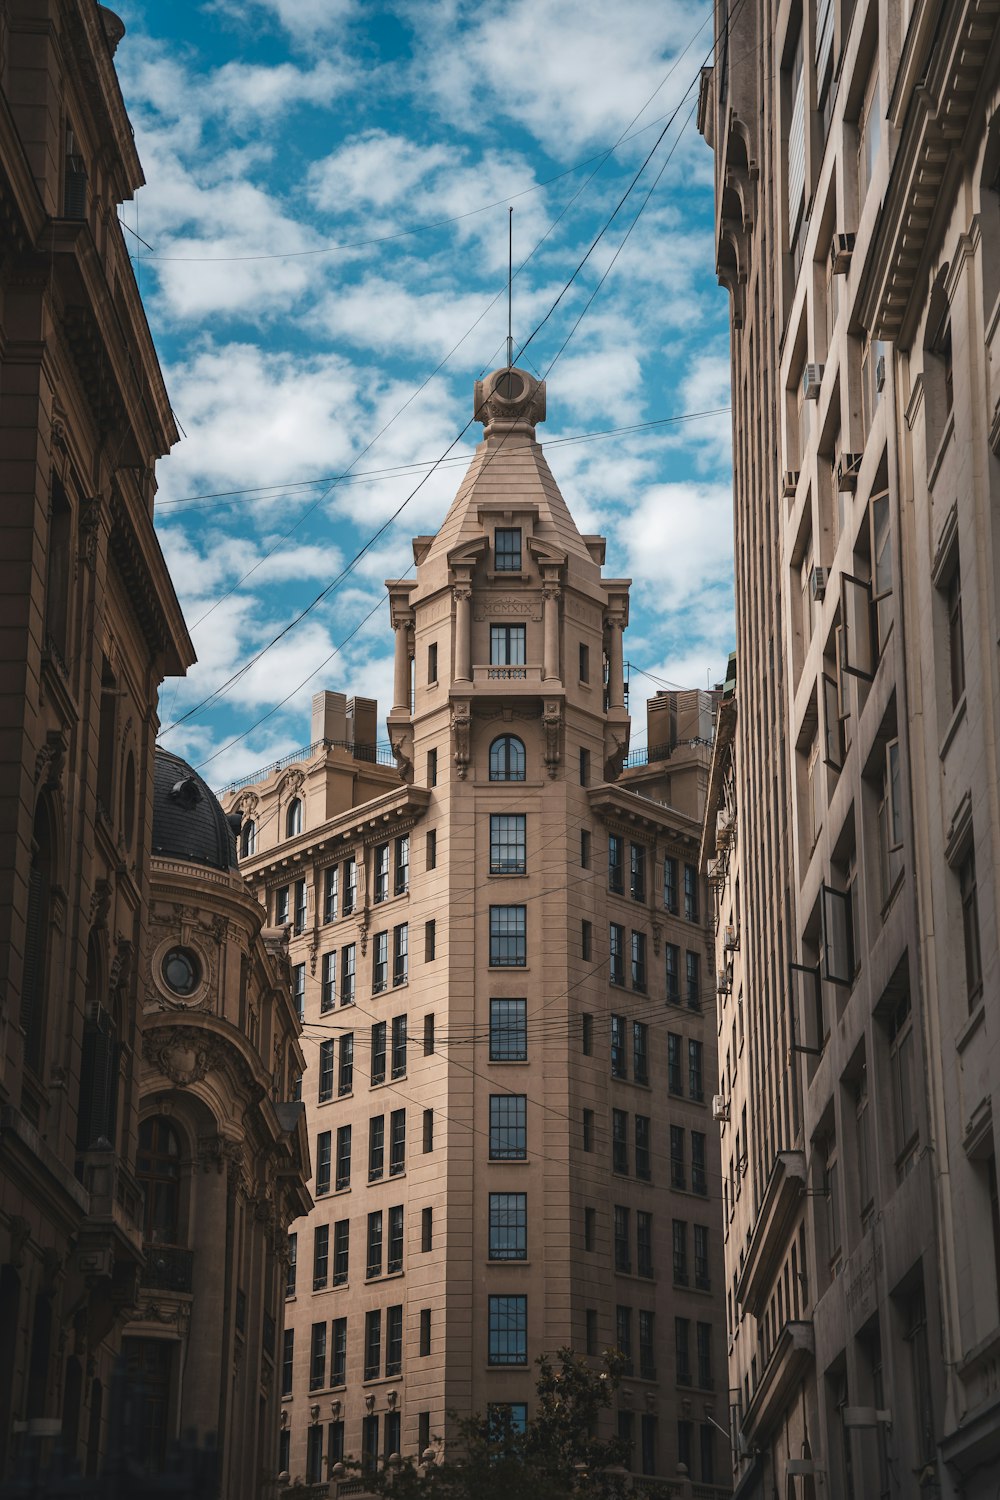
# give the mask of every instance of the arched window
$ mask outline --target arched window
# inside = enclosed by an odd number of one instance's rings
[[[523,742],[519,738],[512,736],[502,736],[491,744],[489,756],[489,781],[524,781],[526,760]]]
[[[240,857],[245,858],[255,855],[256,850],[256,825],[254,819],[248,819],[244,824],[241,831]]]
[[[145,1219],[144,1238],[147,1243],[174,1245],[179,1244],[180,1170],[180,1142],[176,1129],[169,1120],[160,1115],[143,1120],[139,1129],[137,1164],[137,1177],[145,1191]]]
[[[104,1002],[104,965],[99,935],[94,930],[89,939],[85,991],[86,1011],[81,1062],[76,1144],[79,1151],[106,1150],[115,1145],[120,1060],[118,1029]]]
[[[300,798],[294,798],[288,807],[286,815],[286,837],[292,837],[302,833],[303,823],[302,804]]]

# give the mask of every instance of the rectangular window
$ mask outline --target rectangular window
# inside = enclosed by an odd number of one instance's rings
[[[423,1307],[420,1311],[419,1324],[419,1356],[424,1357],[429,1356],[431,1351],[431,1325],[432,1309]]]
[[[790,250],[796,247],[802,222],[805,197],[805,79],[803,38],[800,20],[790,69],[787,73],[788,85],[789,116],[786,176],[788,227],[788,245]]]
[[[334,1051],[335,1043],[333,1039],[328,1039],[321,1042],[319,1054],[318,1102],[325,1102],[333,1098],[334,1070]]]
[[[364,1380],[378,1379],[381,1371],[381,1311],[377,1309],[365,1313],[364,1367]]]
[[[386,1310],[386,1351],[385,1374],[387,1378],[401,1373],[403,1344],[403,1306],[398,1304],[389,1306]],[[400,1414],[396,1413],[397,1420]],[[388,1425],[389,1416],[386,1420]]]
[[[678,1034],[668,1033],[668,1048],[667,1052],[668,1068],[668,1092],[681,1096],[683,1092],[681,1065],[681,1051],[682,1039]]]
[[[582,868],[589,869],[591,865],[591,859],[592,841],[590,831],[582,828],[580,838],[580,863]]]
[[[583,1056],[593,1056],[593,1015],[585,1012],[581,1017],[581,1039]]]
[[[667,912],[677,915],[678,909],[678,862],[676,858],[667,855],[664,859],[663,871],[664,883],[664,906]]]
[[[578,676],[581,683],[589,683],[589,646],[585,643],[581,642],[579,645],[579,655]]]
[[[297,1269],[297,1233],[291,1233],[288,1237],[288,1255],[285,1294],[286,1298],[294,1297],[296,1291]]]
[[[398,896],[407,893],[409,886],[410,839],[408,834],[402,834],[395,839],[395,851],[394,894]]]
[[[383,1114],[369,1119],[369,1147],[368,1178],[369,1182],[380,1180],[384,1173],[385,1125],[385,1118]]]
[[[654,1312],[640,1309],[638,1316],[639,1340],[639,1373],[641,1378],[652,1380],[656,1378],[655,1357]],[[645,1468],[643,1472],[651,1472]]]
[[[630,863],[630,895],[633,900],[639,902],[646,902],[646,851],[645,846],[631,842],[629,847]]]
[[[881,902],[883,909],[887,907],[903,872],[901,771],[899,741],[895,738],[886,745],[878,812],[878,824],[880,859]]]
[[[494,533],[494,563],[495,571],[520,571],[522,566],[522,528],[496,527]]]
[[[427,751],[426,768],[426,778],[428,787],[433,787],[437,785],[438,773],[438,756],[437,749],[434,748]]]
[[[870,519],[872,574],[872,605],[874,616],[874,630],[877,652],[882,654],[892,621],[892,601],[893,581],[892,554],[890,542],[890,519],[889,496],[887,491],[872,497],[870,504]]]
[[[703,1084],[703,1045],[701,1041],[688,1039],[688,1058],[689,1098],[698,1101],[702,1101],[704,1097]]]
[[[489,1193],[489,1260],[527,1260],[527,1195],[523,1193]]]
[[[351,1162],[351,1142],[352,1128],[349,1124],[338,1128],[337,1133],[336,1172],[336,1179],[335,1183],[337,1190],[347,1188],[350,1184]]]
[[[633,1058],[633,1076],[636,1083],[647,1084],[649,1080],[648,1071],[648,1023],[633,1021],[632,1026]]]
[[[370,1279],[381,1276],[382,1272],[383,1238],[383,1219],[382,1210],[368,1213],[367,1224],[367,1248],[366,1277]]]
[[[526,629],[525,624],[492,624],[490,628],[490,664],[494,666],[521,666],[525,665]]]
[[[388,842],[375,846],[373,853],[373,901],[377,904],[385,901],[389,895],[389,872],[390,854]]]
[[[713,1389],[711,1340],[712,1334],[712,1325],[704,1322],[698,1322],[696,1326],[696,1338],[698,1369],[698,1385],[703,1389]]]
[[[585,1207],[584,1214],[584,1247],[586,1252],[593,1252],[596,1245],[596,1210],[592,1207]]]
[[[307,896],[305,879],[294,882],[294,932],[299,935],[304,931],[307,923]]]
[[[687,1236],[688,1226],[686,1221],[674,1219],[672,1223],[672,1267],[674,1284],[687,1287],[689,1278],[688,1265],[688,1241]]]
[[[611,923],[609,927],[609,975],[610,983],[614,985],[624,985],[625,981],[624,964],[624,945],[625,929],[621,924]]]
[[[599,1351],[598,1315],[596,1309],[588,1308],[585,1312],[585,1348],[587,1355],[596,1355]]]
[[[501,1366],[527,1365],[527,1296],[492,1295],[488,1300],[488,1364]]]
[[[709,1290],[711,1283],[709,1265],[709,1230],[707,1226],[694,1224],[694,1262],[695,1286],[702,1290]]]
[[[629,1306],[617,1305],[616,1310],[616,1341],[617,1347],[624,1360],[624,1373],[630,1376],[633,1372],[632,1349],[632,1310]]]
[[[434,960],[436,956],[436,919],[430,919],[425,922],[425,962],[430,962]]]
[[[376,995],[384,992],[388,984],[388,931],[382,931],[374,934],[372,948],[373,959],[372,982],[372,994]]]
[[[401,1453],[401,1413],[397,1410],[385,1413],[384,1425],[383,1458],[388,1459],[391,1455]],[[387,1342],[387,1375],[389,1371],[390,1362],[388,1350],[391,1344],[391,1337]],[[390,1315],[393,1309],[389,1308]]]
[[[624,840],[621,836],[610,833],[608,843],[608,887],[611,892],[624,894]]]
[[[592,1109],[584,1108],[582,1114],[582,1147],[585,1152],[592,1152],[594,1148],[594,1113]]]
[[[490,1160],[522,1160],[527,1158],[526,1133],[526,1096],[509,1094],[490,1095],[490,1123],[489,1154]]]
[[[689,1320],[685,1318],[675,1317],[675,1345],[676,1379],[678,1385],[691,1385],[690,1349],[689,1344]]]
[[[408,924],[404,923],[396,926],[393,930],[393,986],[398,987],[408,982]]]
[[[277,889],[275,893],[275,925],[282,926],[289,922],[289,889],[286,885]]]
[[[291,1396],[293,1388],[294,1353],[294,1329],[285,1329],[283,1335],[282,1362],[282,1381],[281,1390],[283,1396]]]
[[[438,680],[438,644],[433,642],[428,644],[427,655],[427,679],[428,685],[436,684]]]
[[[505,1061],[527,1061],[526,999],[490,999],[490,1029],[489,1058],[490,1062]]]
[[[338,1084],[338,1096],[342,1097],[353,1092],[354,1033],[347,1033],[341,1037],[340,1048]]]
[[[615,1270],[623,1272],[630,1272],[631,1268],[630,1241],[630,1216],[628,1208],[620,1205],[614,1205],[614,1258]]]
[[[591,922],[586,919],[582,919],[581,926],[581,957],[584,962],[592,962],[593,944],[592,935],[593,931]]]
[[[418,1452],[422,1455],[430,1444],[430,1411],[423,1411],[418,1413]]]
[[[687,1002],[688,1008],[696,1011],[701,1009],[700,980],[700,954],[687,949],[686,954],[686,972]]]
[[[390,1176],[401,1174],[405,1169],[406,1123],[406,1109],[400,1109],[392,1112],[390,1116],[390,1155],[389,1170]]]
[[[336,920],[338,915],[339,880],[339,866],[333,865],[324,871],[324,922],[330,922]]]
[[[671,1125],[670,1130],[670,1145],[671,1185],[676,1189],[686,1189],[684,1128]]]
[[[433,1207],[424,1207],[421,1212],[421,1253],[427,1253],[431,1251],[433,1244]]]
[[[613,1171],[618,1174],[627,1175],[629,1171],[628,1150],[628,1112],[616,1109],[612,1109],[612,1159]]]
[[[522,905],[508,906],[494,906],[490,905],[490,946],[489,961],[491,967],[526,967],[526,907]]]
[[[433,1012],[424,1016],[423,1037],[423,1052],[426,1057],[434,1054],[435,1046],[435,1020]]]
[[[585,787],[590,783],[590,752],[588,748],[581,747],[579,751],[579,777],[580,785]]]
[[[425,867],[427,871],[435,869],[437,862],[437,831],[432,829],[427,831],[425,842]]]
[[[656,1455],[657,1419],[655,1415],[648,1413],[642,1413],[640,1419],[641,1451],[641,1470],[643,1475],[653,1476],[656,1472]],[[648,1378],[655,1378],[655,1367],[650,1360],[651,1374]],[[641,1319],[644,1314],[640,1313],[640,1338],[641,1336]],[[647,1315],[652,1321],[653,1313]]]
[[[331,1386],[335,1388],[344,1387],[346,1379],[347,1320],[345,1316],[333,1320],[332,1332]]]
[[[665,973],[666,999],[669,1004],[680,1004],[680,977],[679,973],[680,949],[678,945],[670,943],[665,943]]]
[[[647,987],[646,948],[647,944],[646,935],[641,932],[631,931],[631,984],[634,991],[645,994]]]
[[[706,1137],[704,1133],[691,1131],[691,1186],[693,1192],[703,1195],[707,1195],[706,1149]]]
[[[653,1278],[653,1255],[652,1251],[653,1239],[652,1216],[651,1212],[639,1210],[636,1215],[636,1223],[637,1235],[636,1241],[637,1257],[637,1275],[647,1278]]]
[[[330,1191],[331,1156],[331,1132],[321,1132],[317,1137],[315,1185],[317,1197]]]
[[[684,869],[684,918],[692,923],[699,920],[698,875],[696,866],[685,862]]]
[[[952,710],[956,709],[965,691],[964,636],[962,609],[961,576],[959,561],[957,554],[947,587],[946,596],[948,624],[950,697]]]
[[[490,874],[524,874],[526,870],[526,818],[524,814],[490,814]]]
[[[357,898],[357,868],[356,859],[353,855],[344,860],[343,867],[343,912],[345,916],[350,915],[355,909]]]
[[[386,1070],[387,1022],[380,1022],[373,1025],[371,1029],[370,1074],[370,1082],[372,1086],[385,1082]]]
[[[866,88],[864,101],[858,124],[858,211],[860,217],[872,179],[880,145],[882,119],[878,65],[877,58]]]
[[[424,1154],[432,1153],[434,1142],[434,1110],[428,1108],[423,1111],[422,1122],[422,1145]]]
[[[962,910],[966,984],[969,1009],[973,1009],[982,994],[983,982],[978,908],[977,880],[974,847],[970,846],[968,852],[960,864],[958,872]]]
[[[334,1234],[333,1286],[347,1285],[349,1277],[349,1238],[350,1222],[347,1218],[334,1224]]]
[[[626,1023],[626,1017],[613,1014],[610,1019],[611,1031],[611,1073],[614,1078],[627,1079]]]
[[[321,981],[321,1014],[335,1009],[336,1001],[337,955],[336,949],[324,954],[322,958]]]
[[[617,1417],[617,1434],[619,1439],[624,1446],[624,1455],[622,1459],[622,1463],[626,1470],[631,1470],[634,1444],[634,1412],[623,1408],[618,1410]]]
[[[292,967],[292,983],[293,1003],[295,1011],[300,1023],[304,1021],[305,1003],[305,964],[297,964]]]
[[[314,1390],[322,1388],[326,1382],[327,1327],[325,1321],[320,1323],[313,1323],[311,1332],[309,1390]]]
[[[918,1130],[915,1085],[915,1041],[909,995],[904,995],[897,1003],[890,1018],[888,1032],[889,1037],[897,1175],[900,1181],[906,1175],[913,1161]]]
[[[352,943],[344,946],[341,955],[341,997],[340,1002],[342,1007],[354,1003],[355,997],[356,969],[356,945]]]
[[[407,1069],[407,1015],[393,1017],[392,1024],[392,1045],[391,1076],[394,1080],[405,1076]]]
[[[379,1452],[379,1425],[380,1419],[378,1414],[371,1414],[362,1418],[361,1468],[363,1474],[372,1474],[376,1472],[378,1466]],[[378,1316],[369,1313],[368,1317]],[[378,1369],[377,1364],[375,1369],[377,1377]]]
[[[638,1179],[646,1181],[651,1180],[651,1118],[637,1113],[634,1118],[635,1174]]]

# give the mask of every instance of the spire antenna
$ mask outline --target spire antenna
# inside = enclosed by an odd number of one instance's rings
[[[509,209],[509,256],[508,279],[508,324],[507,347],[507,364],[508,370],[512,367],[513,357],[512,314],[512,230],[513,208],[512,205]]]

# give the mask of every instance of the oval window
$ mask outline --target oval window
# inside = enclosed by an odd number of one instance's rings
[[[196,955],[189,948],[175,947],[168,951],[162,962],[162,975],[167,986],[176,994],[189,997],[197,988],[201,979],[201,965]]]

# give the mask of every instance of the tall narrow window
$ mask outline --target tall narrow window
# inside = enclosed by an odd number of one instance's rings
[[[286,837],[290,838],[301,834],[303,827],[303,814],[302,803],[299,798],[294,798],[288,806],[286,814]]]
[[[313,1284],[313,1290],[319,1290],[326,1287],[328,1279],[329,1251],[329,1224],[317,1225],[314,1231]]]
[[[878,61],[877,55],[866,88],[858,129],[858,213],[863,210],[872,179],[880,145],[882,121]]]
[[[339,889],[339,865],[334,865],[327,868],[324,874],[324,922],[330,922],[336,920],[338,915]]]
[[[641,932],[631,931],[631,986],[634,991],[645,994],[647,987],[646,946],[647,942],[646,935]]]
[[[630,898],[639,902],[645,902],[646,896],[646,851],[644,846],[633,842],[629,845],[630,867]]]
[[[434,642],[428,645],[427,656],[427,679],[428,685],[436,684],[438,680],[438,644]]]
[[[422,1148],[425,1155],[433,1151],[434,1141],[434,1110],[429,1108],[423,1111],[422,1120]]]
[[[405,894],[409,888],[410,840],[408,833],[395,838],[395,847],[394,895]]]
[[[640,1180],[647,1181],[651,1180],[651,1118],[637,1113],[634,1117],[635,1175]]]
[[[691,922],[697,922],[699,918],[698,872],[696,866],[685,862],[684,869],[684,913],[685,919]]]
[[[438,753],[436,748],[432,748],[427,751],[426,764],[426,778],[428,787],[433,787],[437,785],[438,775]]]
[[[676,1379],[679,1385],[691,1385],[690,1342],[689,1336],[690,1324],[688,1318],[675,1317],[675,1345]]]
[[[349,1237],[350,1221],[346,1219],[335,1222],[334,1228],[333,1286],[347,1285],[349,1274]]]
[[[526,818],[524,814],[490,814],[490,874],[517,875],[524,874],[526,870]]]
[[[353,1004],[355,999],[356,971],[356,947],[355,943],[345,944],[341,952],[341,1006]]]
[[[285,1295],[288,1298],[295,1296],[297,1280],[297,1233],[292,1232],[288,1237],[288,1257],[287,1261]]]
[[[491,1295],[488,1300],[488,1364],[493,1365],[527,1365],[527,1300],[526,1296]]]
[[[355,856],[350,856],[344,861],[343,870],[343,912],[345,916],[350,915],[355,909],[357,898],[357,865]]]
[[[636,1224],[637,1274],[642,1277],[653,1278],[653,1236],[652,1213],[640,1210],[636,1215]]]
[[[688,1043],[689,1065],[689,1097],[697,1101],[702,1101],[704,1096],[703,1087],[703,1045],[701,1041],[689,1039]]]
[[[367,1234],[367,1252],[366,1277],[370,1279],[382,1275],[383,1233],[383,1217],[382,1210],[368,1213]]]
[[[524,781],[526,764],[525,749],[523,742],[515,736],[502,736],[491,743],[489,754],[489,778],[490,782]]]
[[[281,1392],[283,1396],[291,1396],[293,1387],[294,1355],[294,1329],[285,1329],[283,1335]]]
[[[372,993],[377,994],[384,992],[388,983],[388,943],[389,935],[387,931],[374,933],[372,950],[373,954]]]
[[[522,905],[510,906],[490,906],[490,939],[489,962],[492,967],[524,967],[526,963],[526,907]]]
[[[800,19],[788,74],[788,152],[786,173],[788,228],[788,244],[797,271],[799,260],[797,252],[799,233],[802,224],[805,198],[805,80],[803,38]]]
[[[489,1058],[491,1062],[527,1061],[527,1024],[525,999],[491,999],[490,1004],[490,1031]]]
[[[578,674],[580,682],[585,684],[589,682],[589,646],[581,642],[579,645],[579,667]]]
[[[315,1180],[315,1190],[318,1197],[330,1191],[331,1164],[331,1132],[321,1132],[317,1137]]]
[[[390,1176],[398,1175],[405,1171],[406,1131],[406,1109],[393,1110],[390,1116],[390,1153],[389,1170]]]
[[[341,1317],[333,1320],[332,1330],[331,1386],[335,1388],[345,1386],[346,1377],[347,1317]]]
[[[669,856],[664,857],[663,872],[664,907],[669,913],[677,915],[678,910],[678,862],[676,858]]]
[[[959,877],[962,912],[967,996],[970,1012],[974,1007],[982,994],[983,984],[979,923],[976,867],[974,846],[970,846],[959,867]]]
[[[667,1051],[668,1065],[668,1088],[670,1093],[679,1095],[683,1093],[681,1054],[682,1039],[678,1034],[668,1033],[668,1047]]]
[[[307,889],[305,880],[297,880],[294,884],[294,932],[299,935],[304,931],[307,923]]]
[[[398,987],[408,982],[408,923],[402,923],[393,928],[393,986]]]
[[[672,1187],[683,1190],[686,1188],[686,1184],[684,1128],[670,1125],[670,1149],[671,1183]]]
[[[686,954],[686,996],[688,1008],[694,1010],[700,1010],[701,1006],[700,983],[700,954],[687,949]]]
[[[964,637],[962,611],[961,576],[959,561],[957,555],[947,587],[946,595],[948,618],[949,669],[951,708],[956,709],[965,691]]]
[[[376,1309],[365,1313],[364,1367],[364,1380],[378,1379],[381,1372],[381,1310]]]
[[[324,954],[322,958],[321,979],[321,1013],[327,1013],[336,1007],[337,954],[336,949]]]
[[[432,829],[427,831],[425,842],[425,867],[427,871],[433,870],[436,866],[437,862],[437,831]]]
[[[350,1186],[351,1162],[351,1142],[352,1128],[349,1124],[338,1128],[337,1132],[336,1167],[335,1185],[337,1190],[341,1190]]]
[[[256,822],[252,819],[248,819],[244,824],[241,830],[240,854],[242,858],[252,857],[256,852]]]
[[[664,946],[665,956],[665,975],[666,997],[667,1001],[672,1004],[680,1004],[680,975],[679,971],[680,957],[680,949],[678,945],[667,942]]]
[[[654,1312],[645,1310],[639,1310],[639,1373],[641,1378],[651,1380],[656,1379],[654,1323]],[[644,1473],[653,1471],[644,1467]]]
[[[616,1271],[629,1273],[631,1269],[630,1240],[630,1213],[627,1207],[620,1205],[614,1205],[614,1262]]]
[[[389,895],[389,877],[390,851],[388,842],[376,846],[373,852],[373,901],[377,904],[386,900]]]
[[[407,1018],[405,1014],[393,1018],[392,1022],[391,1043],[392,1047],[391,1062],[391,1078],[396,1079],[406,1076],[407,1067]]]
[[[527,1256],[527,1195],[523,1193],[490,1193],[489,1198],[489,1260],[525,1260]]]
[[[305,999],[305,964],[297,964],[292,967],[292,986],[293,1002],[296,1014],[300,1022],[304,1021]]]
[[[693,1192],[703,1195],[707,1195],[706,1144],[706,1137],[704,1133],[691,1131],[691,1186]]]
[[[609,956],[610,964],[609,975],[610,983],[614,985],[625,985],[625,959],[624,948],[625,930],[622,925],[612,922],[609,926]]]
[[[526,1109],[527,1099],[525,1095],[502,1094],[490,1096],[490,1119],[489,1156],[491,1160],[524,1160],[527,1156],[526,1133]]]
[[[310,1364],[309,1390],[321,1389],[326,1384],[326,1369],[327,1331],[326,1322],[312,1324],[311,1333]]]
[[[610,891],[614,893],[624,893],[624,841],[622,837],[615,834],[610,834],[608,842],[608,886]]]
[[[613,1077],[623,1079],[627,1078],[626,1020],[623,1016],[613,1014],[610,1019],[611,1035],[611,1072]]]
[[[612,1109],[612,1167],[614,1172],[623,1175],[627,1175],[629,1171],[628,1114],[625,1110]]]
[[[378,1022],[371,1027],[370,1082],[373,1086],[384,1082],[386,1073],[387,1022]]]
[[[672,1223],[672,1257],[673,1281],[675,1285],[686,1286],[689,1278],[688,1267],[688,1251],[687,1222],[675,1219]]]
[[[387,1378],[400,1374],[402,1366],[403,1332],[403,1306],[399,1304],[389,1306],[386,1310],[386,1349],[385,1372]],[[398,1413],[389,1413],[386,1419],[388,1427],[389,1415],[398,1417]]]
[[[333,1098],[334,1074],[334,1039],[326,1039],[320,1043],[319,1061],[318,1102],[325,1102]]]
[[[385,1118],[383,1114],[369,1119],[368,1181],[372,1182],[380,1180],[384,1173],[385,1125]]]
[[[338,1096],[342,1097],[351,1093],[353,1089],[354,1033],[347,1033],[342,1035],[340,1045],[338,1084]]]
[[[425,949],[424,958],[425,962],[430,962],[434,960],[436,956],[436,919],[428,919],[425,923]]]

